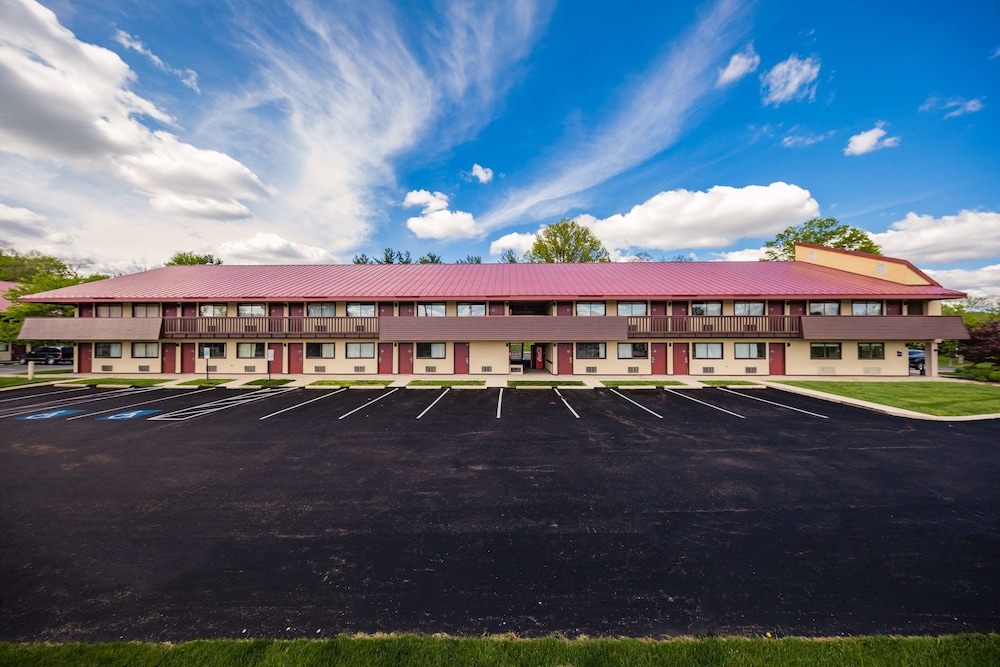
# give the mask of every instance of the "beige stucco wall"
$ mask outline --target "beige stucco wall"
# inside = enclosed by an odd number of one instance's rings
[[[470,374],[490,373],[495,374],[507,374],[509,358],[508,349],[505,342],[470,342]],[[493,371],[483,371],[482,367],[491,367]]]
[[[881,360],[858,359],[858,343],[871,341],[848,340],[831,342],[840,342],[842,358],[838,360],[830,359],[810,359],[810,343],[819,341],[809,341],[795,340],[786,349],[786,375],[872,375],[909,376],[908,355],[905,342],[897,341],[885,341],[885,359]]]
[[[893,261],[889,258],[867,257],[821,248],[796,246],[795,261],[801,261],[843,270],[862,275],[870,276],[902,284],[913,285],[927,285],[932,283],[903,262]],[[883,267],[884,273],[879,275],[879,266]]]
[[[576,357],[576,345],[574,345],[573,375],[629,375],[629,367],[638,367],[638,375],[647,375],[651,373],[651,364],[649,356],[649,346],[647,342],[647,358],[618,359],[618,342],[644,342],[646,341],[605,341],[606,349],[606,359],[588,359]],[[588,372],[587,367],[596,368],[596,372]]]

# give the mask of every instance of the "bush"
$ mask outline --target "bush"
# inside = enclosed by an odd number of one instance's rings
[[[996,371],[994,371],[990,373],[988,377],[989,381],[994,382],[1000,382],[1000,370]]]
[[[981,325],[970,333],[970,339],[959,346],[958,352],[964,355],[970,362],[1000,362],[1000,320],[995,320]]]
[[[977,369],[994,369],[996,366],[996,364],[991,362],[984,362],[980,363],[976,363],[973,367]]]

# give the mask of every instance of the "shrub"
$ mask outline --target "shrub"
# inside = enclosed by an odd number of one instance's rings
[[[970,333],[970,339],[959,346],[958,352],[971,362],[1000,362],[1000,320],[995,320],[981,325]]]
[[[990,373],[988,377],[989,381],[994,382],[1000,382],[1000,370],[996,371],[994,371]]]

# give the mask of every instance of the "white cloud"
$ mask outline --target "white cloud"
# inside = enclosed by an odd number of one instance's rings
[[[448,239],[466,238],[478,235],[473,216],[465,211],[448,211],[449,199],[445,194],[438,192],[431,193],[425,190],[415,190],[407,193],[403,203],[403,207],[423,206],[421,217],[410,217],[405,224],[419,238]]]
[[[1000,297],[1000,264],[995,264],[976,269],[927,270],[925,272],[945,287],[965,292],[972,296]]]
[[[38,243],[55,244],[64,243],[69,240],[69,236],[65,233],[54,228],[45,222],[45,217],[26,208],[20,207],[11,207],[0,203],[0,239],[7,242],[19,240],[34,244],[33,250]]]
[[[126,48],[146,56],[157,68],[166,73],[176,76],[182,84],[200,93],[197,80],[198,76],[196,72],[190,69],[183,70],[171,67],[166,64],[138,39],[119,29],[112,38]]]
[[[783,138],[781,143],[783,147],[790,148],[808,146],[822,141],[832,136],[835,132],[831,130],[824,134],[790,135]]]
[[[761,76],[762,86],[762,98],[765,105],[778,105],[790,101],[800,100],[807,97],[811,100],[815,99],[816,82],[821,66],[819,59],[811,57],[800,59],[797,54],[794,54]]]
[[[997,47],[994,51],[989,57],[989,59],[993,59],[1000,58],[1000,47]]]
[[[963,210],[955,215],[938,218],[928,215],[921,215],[911,212],[902,220],[893,223],[886,232],[869,234],[886,255],[905,258],[915,263],[936,264],[969,260],[995,258],[1000,256],[1000,212],[968,210]]]
[[[426,190],[415,190],[407,193],[403,203],[403,207],[409,207],[420,206],[424,208],[423,213],[429,213],[442,210],[447,209],[449,205],[449,200],[448,196],[440,192],[436,192],[432,193]]]
[[[329,253],[322,248],[297,243],[283,238],[275,234],[259,232],[251,238],[223,243],[218,246],[216,253],[228,263],[248,263],[252,264],[267,263],[316,263],[329,262],[331,258]]]
[[[865,131],[851,137],[848,144],[843,151],[845,155],[862,155],[877,150],[885,148],[898,146],[901,140],[900,136],[886,137],[887,132],[882,128],[887,124],[883,121],[879,121],[873,129]]]
[[[44,217],[28,209],[20,207],[11,207],[4,204],[0,203],[0,223],[5,223],[28,224],[44,221]]]
[[[667,251],[679,248],[710,248],[730,245],[741,238],[768,236],[787,227],[818,216],[820,206],[807,190],[780,181],[766,186],[751,185],[741,188],[716,186],[706,191],[673,190],[660,193],[624,214],[617,214],[601,220],[585,215],[576,217],[577,221],[589,227],[608,248],[648,248]]]
[[[493,179],[494,173],[492,169],[483,167],[478,164],[474,164],[471,173],[473,177],[477,178],[480,183],[488,183]]]
[[[520,255],[529,251],[533,245],[537,235],[534,233],[520,233],[514,232],[505,235],[491,242],[489,251],[490,255],[497,256],[509,249],[513,250]]]
[[[759,65],[760,61],[759,55],[754,50],[752,43],[747,45],[742,52],[734,54],[725,68],[720,68],[716,85],[718,87],[724,87],[741,79],[748,74],[754,72]]]
[[[934,110],[951,110],[945,114],[944,118],[951,118],[977,112],[984,108],[983,98],[976,98],[968,100],[961,98],[951,98],[945,101],[935,96],[931,96],[919,107],[919,111],[924,112],[928,112]]]
[[[768,249],[765,247],[760,247],[727,252],[715,253],[711,254],[716,258],[712,261],[760,261],[764,256]]]

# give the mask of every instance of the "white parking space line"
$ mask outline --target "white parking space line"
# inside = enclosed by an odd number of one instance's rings
[[[152,387],[136,389],[129,387],[124,389],[105,392],[98,396],[87,398],[69,397],[55,401],[39,403],[26,406],[17,406],[6,409],[0,419],[28,414],[41,410],[49,410],[56,408],[69,407],[94,402],[125,395],[132,395],[157,390],[159,387]]]
[[[736,413],[714,405],[686,395],[685,394],[665,387],[665,391],[681,397],[731,415],[741,419],[745,419],[745,417]]]
[[[267,415],[260,417],[259,420],[264,420],[269,418],[297,408],[329,397],[347,390],[346,386],[337,390],[309,400],[283,409]]]
[[[450,391],[450,388],[446,388],[427,408],[416,417],[416,419],[420,419],[425,414],[439,401]]]
[[[562,395],[557,388],[554,387],[553,389],[565,405],[574,416],[575,418],[579,419],[580,415],[574,410]]]
[[[149,421],[185,421],[216,412],[272,397],[272,396],[297,390],[293,387],[283,387],[255,390],[208,403],[154,416],[147,419]]]
[[[100,411],[96,412],[87,412],[83,414],[68,418],[66,421],[81,419],[114,412],[123,411],[135,407],[166,400],[170,400],[178,397],[182,395],[186,396],[205,392],[214,389],[210,388],[199,390],[192,392],[180,392],[175,394],[128,405]]]
[[[746,398],[759,401],[764,403],[799,412],[812,416],[824,419],[828,419],[828,416],[816,413],[768,400],[724,388],[719,387],[723,391]]]
[[[496,415],[496,419],[500,419],[501,417],[502,401],[504,388],[500,388],[498,399]]]
[[[52,395],[89,389],[89,386],[82,386],[77,388],[70,388],[57,391],[42,393],[44,394],[33,394],[10,398],[0,399],[0,402],[20,401]]]
[[[399,389],[398,387],[391,390],[385,394],[369,401],[357,408],[339,417],[338,420],[341,420],[347,417],[380,400],[397,391]]]
[[[642,409],[658,418],[663,419],[663,417],[659,414],[646,407],[626,396],[617,391],[613,388],[611,388],[610,391],[618,396]]]

